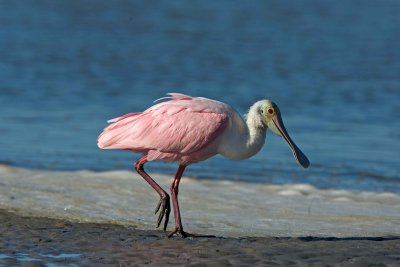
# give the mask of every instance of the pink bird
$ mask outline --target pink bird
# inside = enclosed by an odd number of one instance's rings
[[[157,228],[165,217],[163,230],[165,231],[169,220],[170,208],[170,198],[167,192],[158,185],[144,170],[144,164],[150,161],[159,160],[179,163],[178,169],[170,188],[175,218],[175,230],[169,234],[169,237],[176,235],[183,237],[189,235],[183,230],[178,201],[178,189],[180,180],[185,169],[188,165],[202,161],[218,154],[233,160],[240,160],[248,158],[254,155],[261,149],[265,142],[267,129],[283,137],[290,147],[297,162],[306,169],[309,165],[309,161],[288,135],[281,118],[280,112],[276,104],[269,100],[261,100],[251,106],[244,120],[233,108],[226,104],[218,101],[201,97],[192,97],[184,94],[170,93],[169,96],[157,100],[169,100],[157,104],[142,112],[130,113],[108,121],[111,125],[105,128],[98,138],[98,147],[102,149],[119,149],[130,150],[143,155],[135,164],[135,169],[157,192],[161,197],[154,213],[160,211],[157,221]]]

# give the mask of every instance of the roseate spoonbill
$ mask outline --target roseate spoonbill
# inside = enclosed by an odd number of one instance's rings
[[[250,107],[245,120],[230,106],[218,101],[201,97],[194,97],[177,93],[171,93],[167,96],[158,100],[168,100],[157,104],[142,112],[130,113],[108,121],[111,125],[105,128],[98,138],[98,147],[102,149],[122,149],[144,154],[135,164],[135,169],[157,192],[161,197],[154,213],[160,212],[157,221],[157,227],[159,227],[164,217],[164,231],[166,230],[169,219],[170,209],[170,202],[169,195],[144,171],[144,164],[150,161],[159,160],[170,162],[179,162],[179,166],[170,188],[175,218],[175,230],[168,236],[177,235],[185,238],[188,234],[183,231],[178,202],[178,189],[180,180],[185,169],[189,164],[196,163],[218,154],[222,155],[230,159],[239,160],[248,158],[256,154],[261,148],[265,141],[267,128],[276,134],[283,137],[290,147],[297,162],[306,169],[309,165],[309,161],[288,135],[283,123],[279,109],[276,104],[269,100],[262,100],[257,102]]]

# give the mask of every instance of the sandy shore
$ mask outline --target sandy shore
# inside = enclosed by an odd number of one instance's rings
[[[12,212],[0,211],[1,232],[0,237],[0,265],[7,266],[74,266],[132,266],[139,265],[164,266],[168,264],[200,266],[237,266],[272,265],[329,266],[333,265],[348,266],[398,266],[400,262],[400,237],[361,237],[349,238],[289,237],[246,237],[236,238],[214,237],[199,237],[183,239],[176,238],[168,239],[164,232],[152,230],[139,230],[132,227],[105,224],[69,222],[64,220],[22,216]]]
[[[174,238],[168,239],[165,232],[154,230],[156,217],[153,212],[159,198],[143,180],[132,172],[124,171],[101,172],[85,171],[68,172],[21,169],[0,164],[0,266],[128,266],[149,264],[153,266],[177,265],[246,266],[262,265],[345,266],[400,266],[400,196],[392,193],[358,192],[343,190],[322,190],[306,184],[279,185],[257,184],[221,181],[206,181],[183,177],[180,196],[184,227],[187,232],[198,235],[209,235],[184,239]],[[164,175],[154,175],[161,186],[167,189],[172,178]],[[173,218],[171,218],[168,231],[173,228]]]
[[[310,236],[329,237],[400,236],[400,195],[391,193],[355,192],[344,190],[322,190],[306,184],[296,184],[278,185],[245,183],[228,181],[209,181],[183,177],[180,188],[179,198],[184,229],[189,232],[229,237],[240,237],[244,236],[261,237],[267,236],[292,237]],[[133,226],[143,230],[154,230],[156,218],[153,211],[160,198],[140,176],[131,171],[94,172],[90,171],[59,171],[31,170],[0,165],[0,209],[15,209],[26,215],[30,215],[81,222],[106,223]],[[169,175],[152,174],[162,187],[168,190],[171,179]],[[173,230],[173,218],[171,218],[168,230]]]

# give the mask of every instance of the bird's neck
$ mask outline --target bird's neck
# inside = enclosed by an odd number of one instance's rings
[[[259,117],[254,110],[251,107],[244,121],[237,113],[233,115],[232,120],[232,125],[230,130],[226,132],[226,136],[221,139],[218,153],[228,158],[236,160],[240,160],[248,158],[256,154],[262,147],[265,141],[266,132],[266,128],[263,124]]]
[[[250,109],[249,113],[246,116],[247,133],[246,148],[247,152],[249,155],[249,157],[254,155],[255,154],[261,149],[265,142],[266,134],[266,127],[261,120],[260,116],[257,116],[254,109]]]

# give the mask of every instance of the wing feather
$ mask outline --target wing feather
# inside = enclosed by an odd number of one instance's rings
[[[163,153],[187,155],[195,152],[205,147],[217,137],[226,128],[228,120],[228,116],[223,110],[225,107],[223,103],[203,98],[192,98],[186,95],[174,94],[170,94],[172,100],[158,104],[141,113],[134,113],[130,116],[123,116],[115,120],[116,121],[105,129],[99,138],[99,147],[110,149],[129,149],[137,152],[156,151]]]

